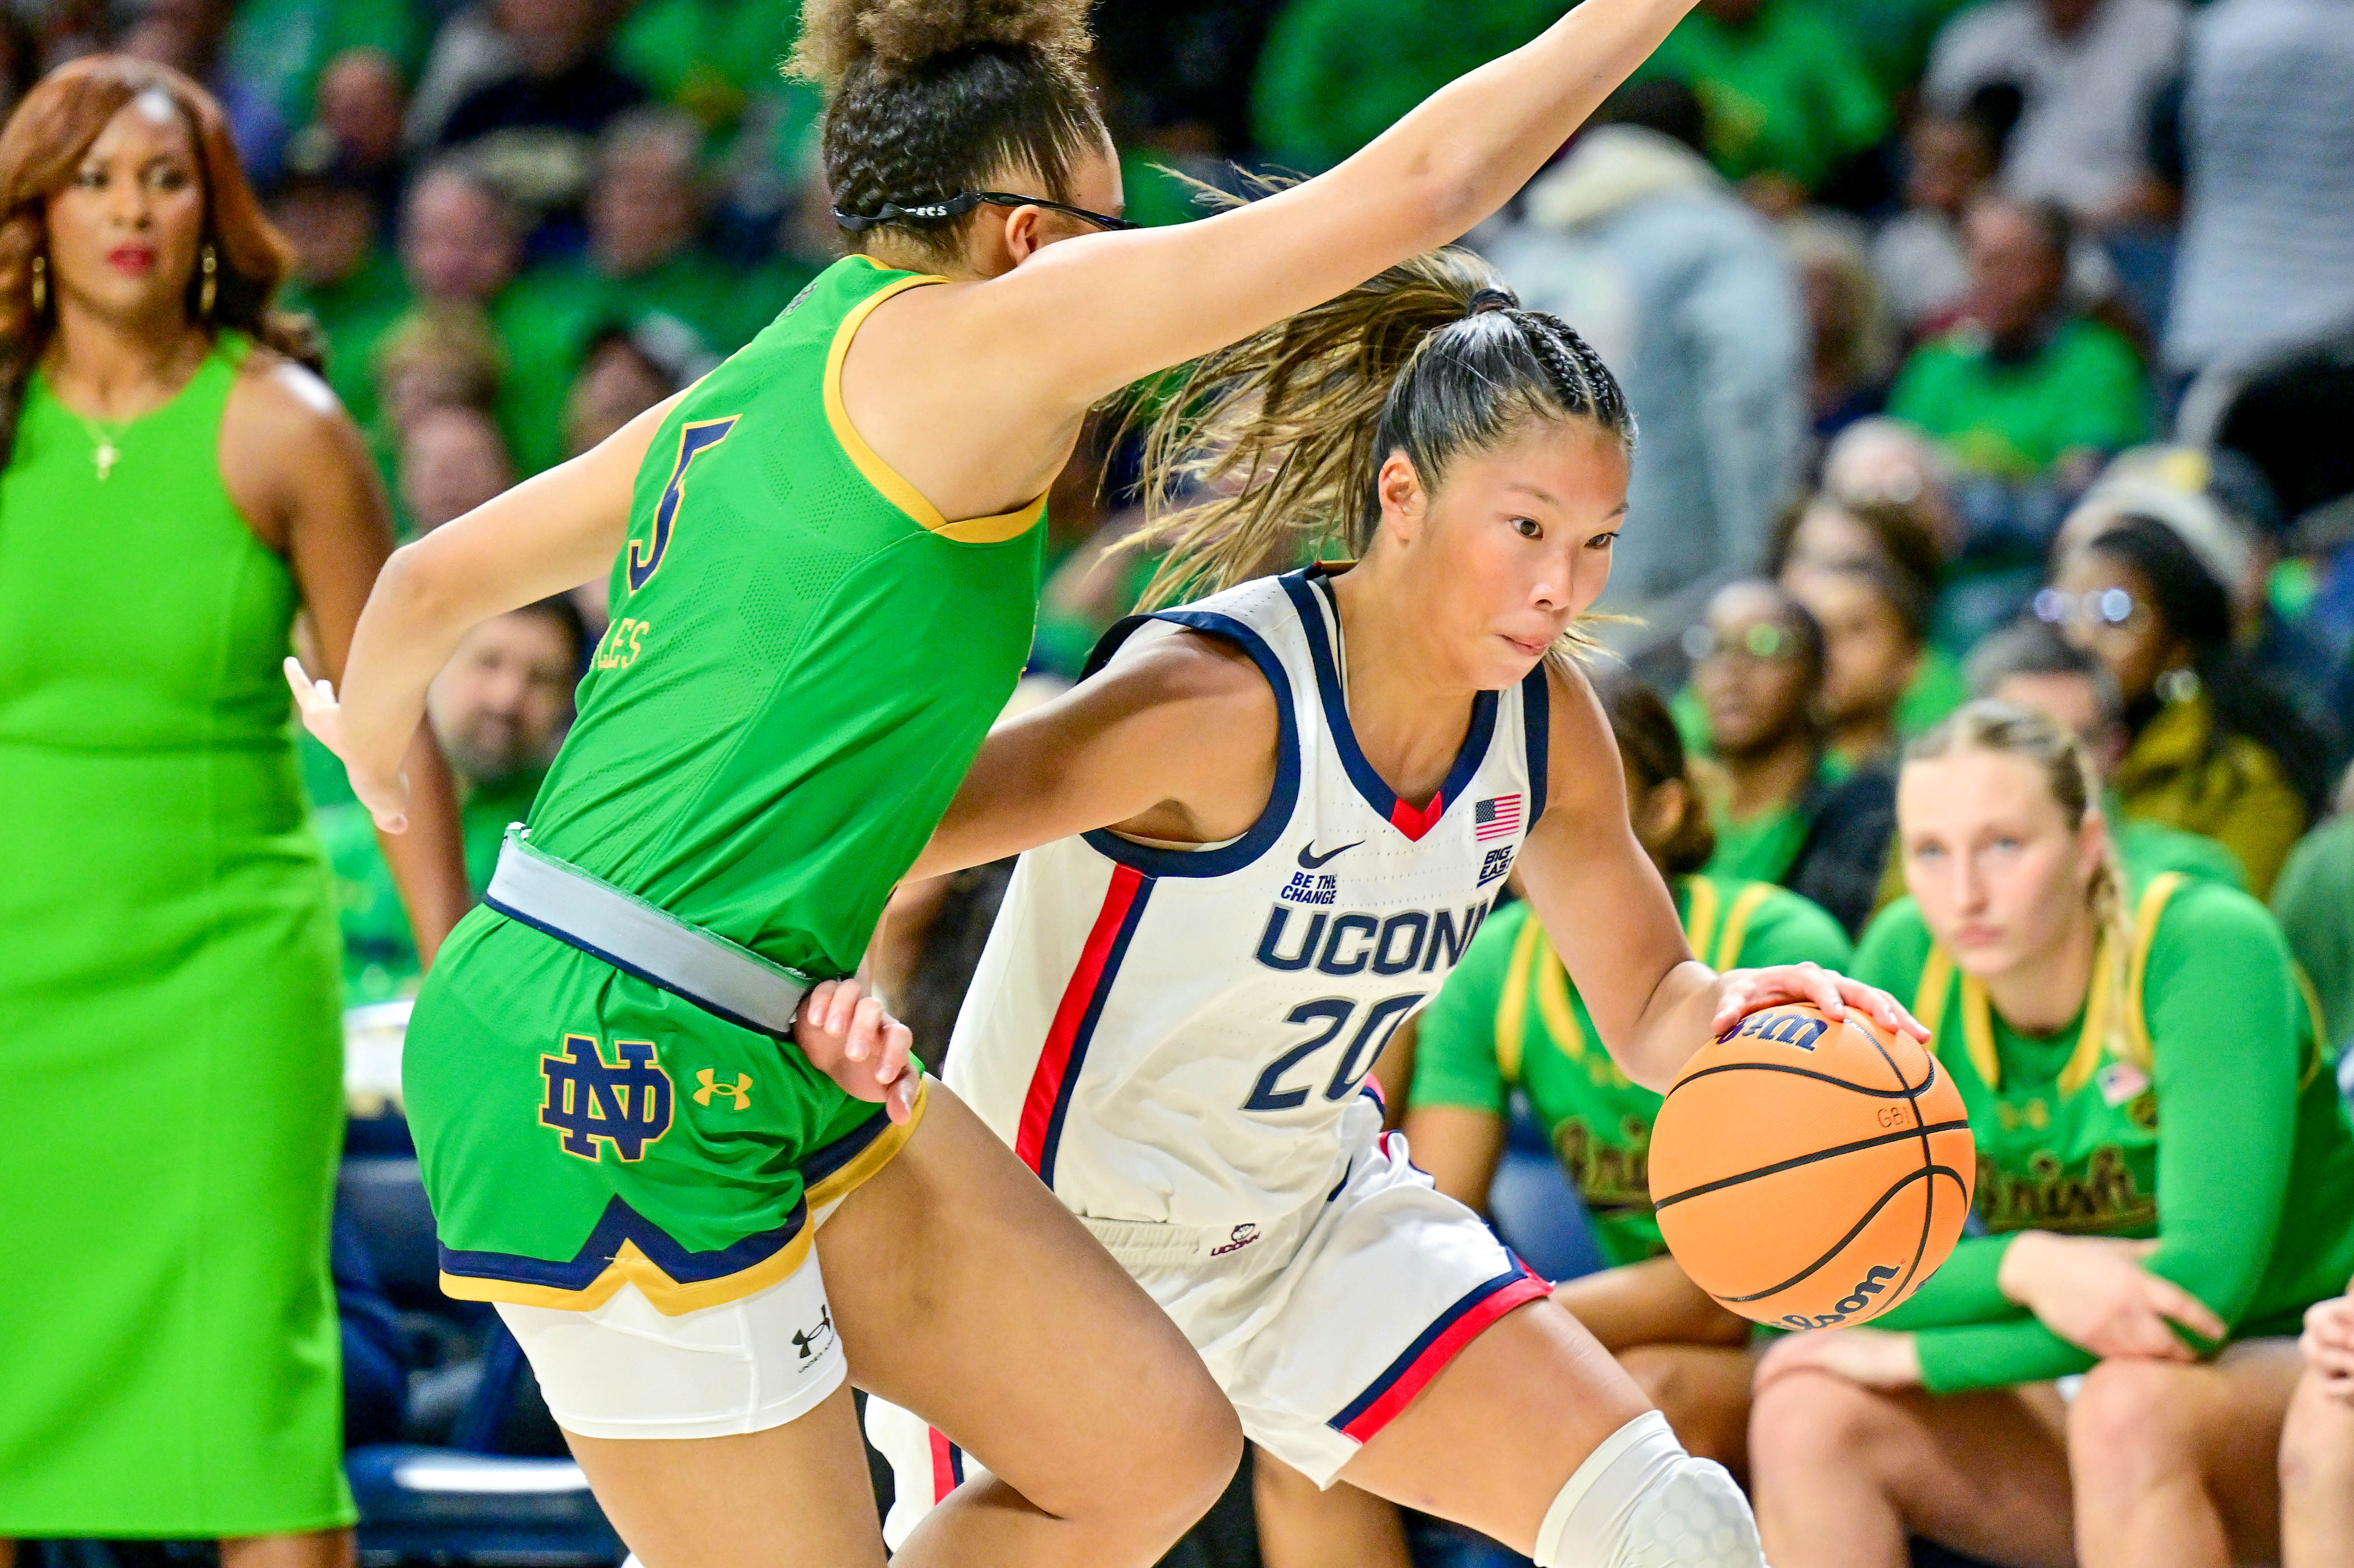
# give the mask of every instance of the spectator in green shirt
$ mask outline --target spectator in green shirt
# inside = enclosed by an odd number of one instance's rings
[[[1748,184],[1760,206],[1776,215],[1796,209],[1846,163],[1885,138],[1893,125],[1889,101],[1850,37],[1825,21],[1803,0],[1702,0],[1637,73],[1635,80],[1670,78],[1691,84],[1707,108],[1711,159],[1729,180]]]
[[[382,0],[240,0],[234,9],[224,49],[224,69],[264,97],[282,123],[295,127],[309,122],[319,95],[321,79],[336,58],[355,49],[376,52],[401,71],[412,71],[421,63],[424,43],[423,7]]]
[[[1667,1255],[1649,1202],[1647,1152],[1661,1097],[1629,1082],[1610,1062],[1578,992],[1526,904],[1513,904],[1490,916],[1416,1030],[1405,1127],[1415,1160],[1446,1193],[1483,1211],[1502,1147],[1511,1090],[1523,1091],[1584,1202],[1608,1269],[1560,1286],[1556,1297],[1619,1359],[1694,1453],[1742,1468],[1750,1374],[1747,1323],[1707,1301]],[[1596,678],[1624,767],[1633,830],[1669,885],[1693,952],[1719,969],[1810,961],[1843,970],[1851,953],[1846,936],[1825,911],[1780,888],[1697,874],[1712,849],[1712,835],[1671,717],[1651,691],[1623,673]]]
[[[1727,586],[1712,599],[1705,622],[1687,634],[1685,647],[1696,658],[1692,684],[1705,716],[1713,765],[1705,779],[1717,847],[1705,870],[1728,880],[1779,883],[1828,908],[1848,931],[1858,930],[1874,905],[1893,818],[1887,772],[1867,768],[1841,780],[1827,765],[1819,711],[1826,662],[1822,630],[1811,613],[1776,583],[1750,579]]]
[[[2064,306],[2072,226],[2060,209],[1990,196],[1973,203],[1965,223],[1972,285],[1965,317],[1954,330],[1920,346],[1905,362],[1889,397],[1888,413],[1920,426],[1939,440],[1958,468],[2007,480],[2035,479],[2064,464],[2086,481],[2098,459],[2149,439],[2150,393],[2145,370],[2132,345],[2115,330]]]
[[[506,824],[525,819],[572,711],[572,693],[587,654],[581,620],[568,599],[558,597],[490,619],[470,630],[429,691],[428,717],[447,758],[461,798],[463,846],[470,881],[477,895],[489,884]],[[421,974],[408,923],[366,808],[351,803],[319,810],[315,821],[328,852],[337,892],[345,946],[345,1005],[357,1006],[413,993]]]
[[[535,276],[518,277],[525,225],[520,211],[460,154],[430,164],[414,182],[407,198],[401,245],[402,265],[419,308],[469,306],[482,310],[502,353],[504,364],[495,412],[520,471],[528,476],[562,460],[562,403],[586,335],[576,302]]]
[[[2338,789],[2336,817],[2307,833],[2291,853],[2272,895],[2271,905],[2285,931],[2291,948],[2313,987],[2326,1026],[2326,1045],[2333,1056],[2340,1055],[2354,1034],[2354,773]]]
[[[378,211],[369,182],[336,161],[310,164],[298,155],[307,151],[298,143],[293,167],[274,195],[270,216],[294,248],[294,262],[281,301],[286,309],[308,313],[317,321],[326,343],[326,379],[363,433],[372,432],[377,411],[371,361],[373,349],[408,305],[409,291],[398,261],[382,241]]]
[[[601,136],[587,203],[588,245],[584,257],[532,273],[530,281],[590,332],[609,324],[634,330],[656,316],[691,330],[700,346],[694,376],[744,344],[788,302],[758,297],[739,270],[705,250],[698,241],[705,214],[699,156],[701,128],[692,117],[676,109],[646,106],[619,116]]]
[[[1440,87],[1536,37],[1568,8],[1561,0],[1492,0],[1469,5],[1441,0],[1288,0],[1271,26],[1253,84],[1253,126],[1260,154],[1278,164],[1310,175],[1329,168],[1355,153]]]

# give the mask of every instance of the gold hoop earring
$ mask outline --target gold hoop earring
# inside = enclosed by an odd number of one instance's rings
[[[201,257],[202,278],[199,293],[199,316],[207,321],[211,318],[216,302],[217,282],[217,264],[214,247],[208,244],[204,248]]]
[[[37,316],[46,312],[48,301],[46,257],[37,253],[30,260],[31,278],[30,291],[32,309]]]

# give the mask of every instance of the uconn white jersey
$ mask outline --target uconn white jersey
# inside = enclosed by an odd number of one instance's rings
[[[1479,695],[1464,745],[1437,795],[1421,810],[1398,799],[1367,762],[1353,736],[1341,683],[1340,621],[1328,579],[1313,569],[1256,582],[1125,625],[1106,641],[1111,663],[1182,628],[1219,634],[1250,653],[1277,695],[1280,734],[1275,783],[1261,818],[1239,839],[1203,849],[1158,849],[1101,831],[1044,845],[1023,855],[955,1030],[946,1079],[1075,1213],[1097,1218],[1216,1227],[1262,1224],[1338,1192],[1354,1150],[1341,1124],[1394,1032],[1437,992],[1477,931],[1544,800],[1547,706],[1543,666],[1514,689]]]

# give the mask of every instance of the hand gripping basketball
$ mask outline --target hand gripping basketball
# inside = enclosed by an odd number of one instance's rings
[[[1784,1002],[1750,1013],[1695,1054],[1670,1089],[1655,1124],[1649,1152],[1649,1185],[1663,1238],[1687,1274],[1723,1307],[1755,1320],[1794,1330],[1868,1322],[1908,1297],[1952,1252],[1973,1199],[1976,1151],[1958,1090],[1921,1043],[1850,1006],[1836,1022],[1817,1005]]]

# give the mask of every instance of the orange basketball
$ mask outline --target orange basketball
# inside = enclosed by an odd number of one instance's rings
[[[1865,1323],[1906,1298],[1952,1252],[1973,1199],[1976,1150],[1958,1091],[1932,1054],[1909,1036],[1891,1034],[1853,1010],[1837,1025],[1811,1004],[1781,1004],[1756,1012],[1694,1054],[1668,1093],[1654,1128],[1649,1157],[1649,1185],[1664,1240],[1689,1277],[1727,1308],[1758,1321],[1797,1330]]]

